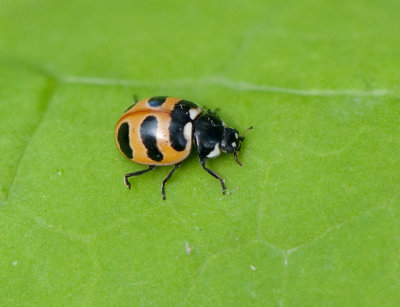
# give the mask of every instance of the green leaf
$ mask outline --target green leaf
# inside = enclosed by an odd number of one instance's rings
[[[397,306],[400,299],[400,212],[399,208],[400,160],[400,104],[399,3],[395,1],[234,1],[229,3],[174,1],[114,1],[108,5],[92,1],[6,1],[0,5],[0,227],[0,305],[61,305],[248,306]],[[203,171],[194,152],[166,185],[167,201],[161,199],[160,184],[171,167],[161,167],[143,176],[132,178],[132,190],[128,191],[122,181],[124,174],[145,168],[125,159],[114,145],[114,127],[120,115],[132,102],[133,95],[143,98],[158,95],[183,97],[218,111],[226,123],[242,131],[252,124],[256,128],[246,136],[240,158],[245,167],[239,167],[231,156],[225,155],[209,161],[208,166],[225,177],[229,193],[222,196],[219,182]]]

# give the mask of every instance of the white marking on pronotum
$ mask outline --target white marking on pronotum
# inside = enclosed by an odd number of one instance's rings
[[[201,113],[201,109],[199,108],[193,108],[189,110],[189,112],[191,120],[193,120]]]
[[[238,139],[238,137],[239,137],[237,133],[235,133],[235,138]]]
[[[184,136],[187,141],[187,145],[185,146],[191,145],[192,129],[192,124],[193,123],[189,122],[184,126],[183,132]]]
[[[231,145],[233,145],[231,146],[235,148],[236,147],[236,143],[234,141]]]
[[[220,155],[220,148],[218,143],[217,143],[214,148],[213,151],[210,152],[207,156],[207,158],[212,158]]]

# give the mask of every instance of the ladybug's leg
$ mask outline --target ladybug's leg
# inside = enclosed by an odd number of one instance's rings
[[[130,190],[131,186],[128,180],[128,178],[135,176],[141,175],[150,171],[154,169],[155,167],[155,165],[150,165],[148,169],[143,170],[131,173],[126,174],[124,178],[124,182],[125,184]]]
[[[204,170],[205,170],[214,177],[220,181],[222,188],[222,193],[225,194],[226,186],[225,187],[225,182],[220,175],[205,166],[206,162],[206,159],[204,158],[202,159],[200,159],[201,166],[202,166]]]
[[[180,165],[180,163],[176,164],[175,164],[173,169],[170,172],[163,180],[162,184],[162,188],[161,193],[164,201],[166,199],[165,196],[165,185],[167,181],[168,181],[175,171]]]

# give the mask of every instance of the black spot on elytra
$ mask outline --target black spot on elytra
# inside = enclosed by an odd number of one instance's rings
[[[187,141],[183,133],[184,126],[191,121],[189,110],[192,108],[198,108],[197,105],[189,101],[181,100],[175,105],[174,109],[171,113],[171,121],[169,129],[170,135],[170,139],[172,147],[177,151],[182,151],[185,149],[188,139]]]
[[[158,124],[157,119],[155,116],[149,116],[145,118],[145,119],[142,123],[140,129],[141,139],[147,150],[147,154],[149,158],[155,161],[160,161],[163,159],[163,155],[159,150],[157,146],[157,137],[156,139],[157,132],[157,128]]]
[[[129,140],[129,124],[125,122],[121,124],[118,130],[117,140],[121,150],[129,159],[133,159],[133,153]]]
[[[167,97],[165,96],[156,96],[158,97],[153,97],[148,100],[148,104],[152,107],[158,107],[160,106],[166,101]]]

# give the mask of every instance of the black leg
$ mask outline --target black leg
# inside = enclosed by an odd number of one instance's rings
[[[165,200],[165,185],[167,182],[171,177],[175,171],[180,165],[180,163],[176,164],[175,163],[174,167],[167,176],[163,179],[162,186],[161,195],[162,193],[163,200]]]
[[[143,170],[131,173],[126,174],[124,178],[124,182],[125,184],[130,190],[131,186],[128,180],[128,178],[133,177],[131,176],[136,176],[141,175],[150,171],[154,169],[155,166],[154,165],[150,165],[148,169]]]
[[[225,182],[221,177],[221,176],[212,170],[208,168],[205,166],[206,162],[206,159],[200,159],[201,166],[202,166],[204,170],[205,170],[214,177],[220,181],[222,188],[222,193],[225,194],[226,186],[225,187]]]

